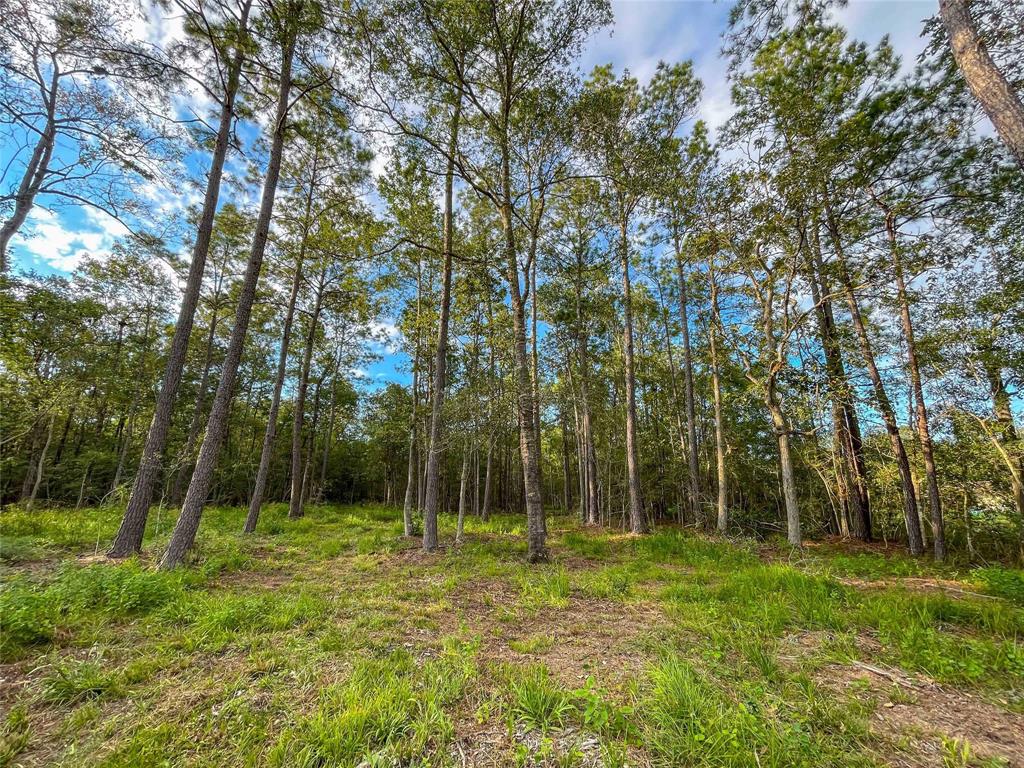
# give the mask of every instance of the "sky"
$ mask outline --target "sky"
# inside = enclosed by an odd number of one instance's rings
[[[584,74],[599,64],[612,63],[617,71],[627,69],[642,82],[648,81],[660,60],[671,62],[693,59],[695,72],[705,85],[696,117],[705,120],[714,132],[731,114],[729,87],[726,77],[726,63],[720,55],[721,41],[731,3],[702,0],[623,0],[613,3],[614,26],[595,35],[585,47],[578,65]],[[102,257],[127,230],[114,219],[87,207],[49,209],[36,205],[24,229],[11,244],[14,268],[45,274],[68,274],[89,254]],[[937,13],[937,0],[851,0],[846,8],[837,11],[837,18],[848,29],[850,36],[874,45],[886,34],[908,69],[926,44],[921,35],[924,20]],[[377,350],[382,358],[356,372],[370,382],[397,381],[408,384],[408,378],[401,370],[405,358],[390,345],[382,344]],[[194,202],[193,192],[176,193],[168,190],[146,190],[168,210],[180,209]],[[146,31],[154,40],[167,34],[166,25],[157,28],[151,23]],[[0,167],[6,167],[13,151],[9,145],[0,147]],[[381,325],[386,333],[392,326],[386,321]]]

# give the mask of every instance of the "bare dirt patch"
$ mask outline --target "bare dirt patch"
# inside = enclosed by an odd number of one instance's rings
[[[441,618],[442,631],[454,632],[462,622],[481,635],[481,659],[521,663],[543,662],[564,685],[578,688],[592,675],[602,685],[613,687],[636,675],[646,661],[645,655],[637,651],[640,638],[656,633],[666,619],[657,604],[647,602],[606,600],[571,594],[563,606],[546,606],[533,610],[522,608],[518,591],[508,583],[498,580],[477,580],[460,587],[449,599],[456,610]],[[543,641],[535,652],[523,648],[539,638]]]
[[[819,682],[833,690],[848,692],[855,686],[867,686],[867,691],[879,704],[870,721],[872,731],[894,749],[886,758],[891,765],[913,768],[941,768],[946,765],[944,742],[953,739],[967,740],[972,754],[980,758],[1004,759],[1009,766],[1024,767],[1024,716],[1012,713],[963,690],[949,690],[926,679],[910,676],[899,670],[871,664],[858,663],[853,665],[829,665],[818,672]]]

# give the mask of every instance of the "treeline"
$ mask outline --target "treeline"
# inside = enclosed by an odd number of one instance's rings
[[[608,4],[595,0],[508,3],[371,0],[333,7],[307,0],[176,3],[182,34],[170,42],[134,41],[105,4],[76,2],[48,12],[19,4],[4,14],[6,110],[22,150],[3,231],[20,229],[34,205],[91,205],[123,219],[136,234],[63,277],[4,273],[2,495],[5,502],[127,505],[112,557],[137,552],[151,505],[182,507],[163,565],[184,560],[208,502],[248,504],[247,530],[256,530],[262,503],[283,498],[296,518],[308,501],[376,499],[403,509],[406,533],[435,549],[439,511],[486,516],[497,509],[526,513],[529,560],[545,559],[545,509],[561,508],[587,522],[643,533],[660,521],[786,537],[794,545],[823,534],[901,542],[916,554],[1024,557],[1024,446],[1017,430],[1024,363],[1024,228],[1020,153],[1021,29],[1005,4],[947,2],[923,30],[932,43],[914,66],[903,66],[886,39],[874,48],[850,38],[827,3],[748,0],[734,7],[725,39],[734,111],[714,132],[697,118],[703,89],[689,62],[662,63],[646,83],[608,66],[577,72],[582,45],[611,21]],[[360,384],[360,364],[398,349],[405,354],[408,384]],[[158,190],[187,183],[195,185],[179,244]],[[97,125],[122,130],[131,153],[95,140]]]

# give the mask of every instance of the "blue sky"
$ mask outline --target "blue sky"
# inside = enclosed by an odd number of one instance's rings
[[[720,126],[731,113],[726,66],[720,55],[721,39],[731,3],[700,0],[625,0],[613,3],[615,18],[613,27],[596,35],[586,46],[579,64],[584,74],[596,65],[611,62],[618,71],[626,67],[643,82],[651,76],[659,60],[674,61],[693,59],[695,70],[704,83],[704,95],[697,115],[714,128]],[[36,206],[23,233],[11,244],[14,268],[46,273],[69,273],[87,253],[102,256],[125,231],[124,227],[104,214],[85,208],[48,208]],[[886,33],[908,68],[925,44],[921,36],[923,21],[937,12],[937,0],[853,0],[836,14],[852,36],[874,45]],[[378,382],[393,380],[407,383],[408,377],[397,369],[404,357],[381,346],[382,359],[364,367],[366,378]],[[189,196],[166,190],[145,190],[169,211],[195,201]],[[0,167],[7,166],[12,150],[10,146],[0,147]],[[150,26],[145,32],[157,38],[168,33]]]

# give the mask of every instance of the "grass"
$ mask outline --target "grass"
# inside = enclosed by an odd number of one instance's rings
[[[550,519],[552,564],[526,566],[522,518],[467,519],[465,542],[427,557],[401,538],[401,512],[376,506],[314,506],[302,520],[289,521],[282,505],[266,509],[256,536],[240,535],[244,509],[209,509],[190,568],[163,574],[153,567],[174,520],[168,509],[152,516],[142,557],[116,564],[95,557],[116,531],[119,509],[8,511],[0,513],[0,653],[8,686],[0,729],[0,764],[83,766],[187,765],[194,766],[458,765],[463,751],[505,765],[637,764],[710,766],[869,766],[885,762],[929,740],[946,765],[997,765],[982,742],[918,728],[892,739],[870,729],[888,703],[925,710],[928,694],[884,680],[828,685],[837,672],[862,662],[928,678],[992,704],[993,718],[1024,709],[1022,571],[1006,568],[939,567],[887,551],[847,551],[837,544],[810,548],[802,556],[669,528],[642,538],[580,527],[567,517]],[[449,540],[455,521],[442,518]]]

